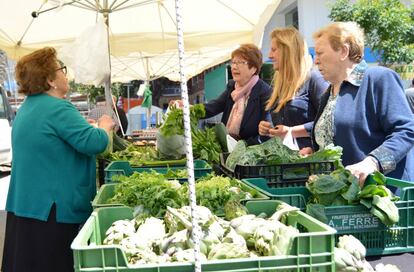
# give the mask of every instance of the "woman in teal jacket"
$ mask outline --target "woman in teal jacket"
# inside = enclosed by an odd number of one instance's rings
[[[98,128],[91,126],[71,103],[64,99],[69,89],[65,66],[61,66],[57,58],[55,48],[44,48],[21,58],[16,67],[16,77],[19,87],[19,92],[27,96],[20,108],[12,127],[12,172],[6,206],[7,216],[6,233],[2,268],[2,272],[37,271],[73,271],[73,260],[70,244],[77,234],[80,224],[84,223],[92,211],[90,203],[96,192],[95,167],[95,155],[104,151],[108,143],[108,136],[114,124],[109,116],[103,116],[98,122]]]

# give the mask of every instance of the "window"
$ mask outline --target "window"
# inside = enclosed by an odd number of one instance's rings
[[[286,26],[292,26],[296,28],[297,29],[299,29],[298,11],[298,10],[297,6],[285,14],[285,22]]]

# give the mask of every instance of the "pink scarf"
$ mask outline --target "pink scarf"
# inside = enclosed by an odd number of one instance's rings
[[[230,94],[234,102],[229,118],[227,122],[226,127],[230,135],[235,136],[239,138],[240,127],[241,123],[244,113],[251,91],[253,87],[258,82],[259,78],[256,74],[249,80],[249,82],[243,86],[239,86],[236,82],[235,86],[235,90]]]

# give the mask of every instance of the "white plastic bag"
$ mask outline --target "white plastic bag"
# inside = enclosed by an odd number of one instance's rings
[[[156,137],[157,149],[162,159],[179,159],[183,157],[186,153],[185,139],[184,135],[179,135],[165,136],[161,135],[160,131],[158,130]],[[166,120],[171,110],[169,105],[163,119]],[[178,108],[178,102],[176,101],[174,105]]]
[[[108,50],[107,27],[101,17],[95,25],[87,28],[78,36],[74,42],[62,47],[59,51],[59,58],[74,71],[75,83],[92,84],[98,87],[103,85],[106,80],[109,76],[109,54]]]
[[[234,149],[237,144],[238,141],[229,135],[226,135],[227,143],[227,148],[229,153],[231,153]]]
[[[296,138],[292,136],[292,129],[290,128],[289,127],[288,131],[283,139],[283,144],[288,147],[292,150],[299,150],[299,146],[298,146]]]
[[[165,137],[164,135],[163,137],[159,131],[156,133],[156,137],[157,149],[161,158],[166,159],[180,159],[186,154],[186,150],[185,139],[183,135],[174,135]]]

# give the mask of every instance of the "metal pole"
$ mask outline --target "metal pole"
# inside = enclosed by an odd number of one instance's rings
[[[187,165],[188,172],[189,192],[192,223],[192,237],[194,244],[195,270],[197,272],[201,272],[200,243],[200,227],[198,224],[198,219],[195,211],[196,207],[196,197],[195,188],[194,169],[192,147],[189,102],[185,71],[184,70],[184,60],[185,54],[182,24],[182,15],[181,0],[175,0],[176,10],[177,32],[177,37],[179,56],[180,78],[183,104],[184,104],[183,110],[184,120],[184,133],[186,149]]]
[[[107,79],[106,79],[104,84],[105,90],[105,97],[107,110],[111,117],[116,117],[116,115],[111,106],[113,104],[112,100],[111,89],[111,62],[110,58],[111,52],[110,54],[109,33],[109,17],[108,6],[108,2],[109,1],[105,0],[103,2],[103,8],[104,12],[102,13],[104,17],[104,21],[107,27],[107,37],[108,47],[109,69]]]
[[[127,88],[127,104],[128,112],[127,110],[128,120],[129,124],[131,124],[130,106],[130,83],[128,83]]]
[[[149,59],[147,56],[145,59],[145,67],[146,65],[145,71],[146,75],[146,79],[145,83],[148,88],[150,87],[150,78],[149,63]],[[151,127],[151,106],[153,105],[150,105],[147,109],[147,129],[150,129]]]

